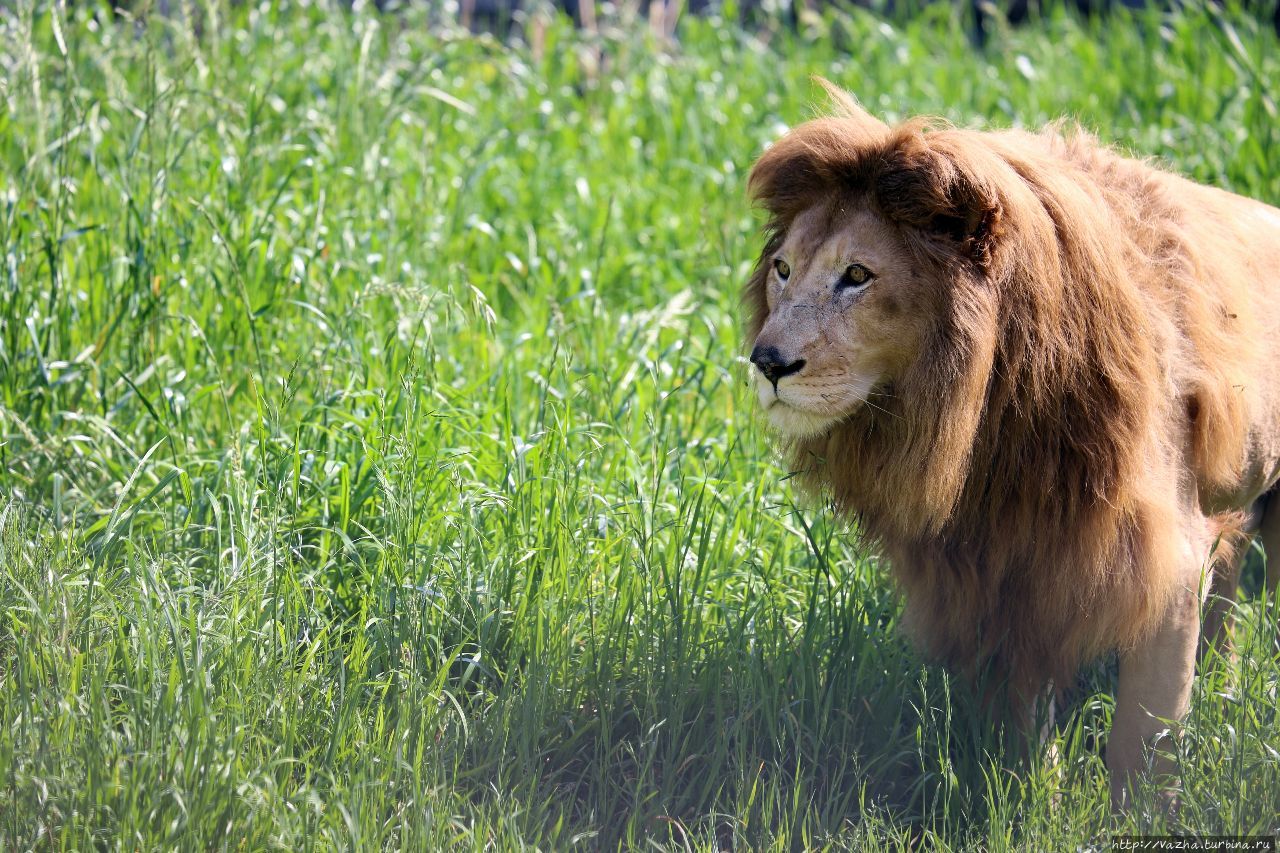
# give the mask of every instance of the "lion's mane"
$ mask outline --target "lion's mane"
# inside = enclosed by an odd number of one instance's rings
[[[1245,431],[1243,407],[1233,389],[1233,357],[1248,335],[1224,296],[1194,286],[1205,270],[1161,171],[1116,155],[1079,130],[987,133],[916,119],[891,128],[868,116],[849,97],[836,94],[839,113],[795,127],[763,154],[750,175],[750,192],[768,213],[765,249],[745,290],[749,341],[766,320],[766,264],[797,215],[814,204],[867,205],[901,229],[916,273],[936,283],[930,330],[913,366],[827,435],[789,443],[789,459],[807,487],[831,494],[838,509],[856,518],[861,534],[884,552],[907,601],[906,624],[929,655],[966,671],[993,666],[1019,688],[1034,689],[1050,678],[1064,684],[1089,657],[1138,642],[1160,616],[1176,584],[1178,495],[1187,493],[1184,458],[1189,457],[1201,488],[1227,487],[1239,475]]]

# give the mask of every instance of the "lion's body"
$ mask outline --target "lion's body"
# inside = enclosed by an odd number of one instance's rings
[[[933,656],[956,665],[1003,663],[1014,680],[1068,679],[1080,664],[1108,649],[1128,649],[1152,629],[1178,582],[1179,559],[1167,551],[1189,535],[1204,565],[1218,529],[1196,518],[1246,508],[1275,481],[1280,457],[1280,212],[1112,155],[1088,139],[1026,134],[973,135],[1016,168],[1032,193],[1053,193],[1062,221],[1045,211],[1056,242],[1075,241],[1076,269],[1061,277],[1062,257],[1025,257],[1025,278],[1007,284],[1008,314],[991,318],[996,340],[970,454],[962,447],[928,462],[893,425],[914,398],[896,394],[860,411],[827,435],[798,443],[795,464],[836,497],[882,545],[905,593],[912,632]],[[909,506],[922,472],[959,485],[958,494],[944,493],[933,506]]]
[[[833,412],[829,425],[790,438],[791,462],[809,485],[829,494],[886,556],[906,599],[906,622],[925,652],[965,672],[996,672],[1024,696],[1070,678],[1082,663],[1113,648],[1124,654],[1166,643],[1159,632],[1198,595],[1213,548],[1280,476],[1280,211],[1114,154],[1083,134],[968,131],[912,123],[890,130],[845,101],[844,114],[799,126],[764,154],[752,175],[752,190],[771,212],[769,245],[747,290],[751,338],[785,339],[800,297],[770,290],[766,257],[798,242],[795,225],[807,210],[822,208],[827,231],[857,210],[893,231],[878,243],[907,254],[898,298],[879,292],[819,314],[840,323],[841,311],[862,312],[856,334],[909,313],[915,352],[910,357],[881,355],[873,403]],[[812,348],[801,354],[817,376],[823,355]],[[774,396],[793,393],[773,380]]]

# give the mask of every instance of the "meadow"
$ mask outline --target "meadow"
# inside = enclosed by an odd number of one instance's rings
[[[754,417],[739,333],[738,291],[759,248],[760,216],[745,201],[746,169],[769,141],[822,106],[813,73],[846,87],[887,120],[928,112],[971,127],[1032,126],[1064,117],[1197,179],[1280,204],[1280,42],[1246,15],[1214,8],[1083,20],[1058,12],[1016,30],[997,26],[981,50],[947,3],[900,21],[834,8],[789,27],[685,18],[674,42],[657,39],[625,8],[585,32],[547,14],[508,40],[465,32],[421,12],[213,2],[170,17],[129,17],[89,3],[0,10],[0,849],[1057,849],[1106,848],[1111,832],[1280,833],[1279,618],[1259,596],[1256,559],[1239,612],[1239,659],[1210,662],[1177,745],[1184,775],[1181,811],[1169,819],[1147,791],[1127,817],[1110,817],[1103,754],[1115,683],[1106,660],[1084,676],[1077,706],[1051,737],[1058,759],[1012,764],[957,682],[918,659],[896,629],[900,610],[884,567],[820,501],[797,494]]]

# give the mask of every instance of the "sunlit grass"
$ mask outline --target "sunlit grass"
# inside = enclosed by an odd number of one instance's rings
[[[1006,768],[994,735],[942,672],[922,666],[895,632],[898,607],[883,570],[820,505],[797,499],[753,420],[737,338],[737,293],[758,244],[743,188],[746,169],[767,142],[818,104],[811,73],[835,79],[888,120],[927,111],[964,124],[1033,126],[1063,116],[1200,180],[1280,203],[1280,55],[1274,35],[1241,17],[1199,12],[1082,24],[1056,15],[976,49],[946,5],[905,24],[835,11],[793,32],[685,19],[678,44],[660,44],[623,19],[581,35],[551,17],[532,45],[458,33],[420,14],[383,16],[292,6],[213,6],[168,19],[115,17],[104,7],[0,14],[0,413],[0,847],[508,847],[895,848],[1065,849],[1101,841],[1111,829],[1101,749],[1114,687],[1100,668],[1057,736],[1058,761]],[[1241,659],[1202,678],[1182,748],[1186,790],[1178,830],[1223,833],[1280,831],[1276,618],[1252,599],[1242,609]],[[1153,830],[1163,818],[1141,809],[1119,828]]]

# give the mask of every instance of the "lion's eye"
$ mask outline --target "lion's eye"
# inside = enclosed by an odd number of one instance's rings
[[[867,285],[875,276],[868,268],[860,264],[853,264],[847,267],[837,285],[838,289],[853,287],[861,287]]]
[[[788,264],[780,258],[776,258],[773,263],[775,271],[782,280],[788,279],[791,270]]]

